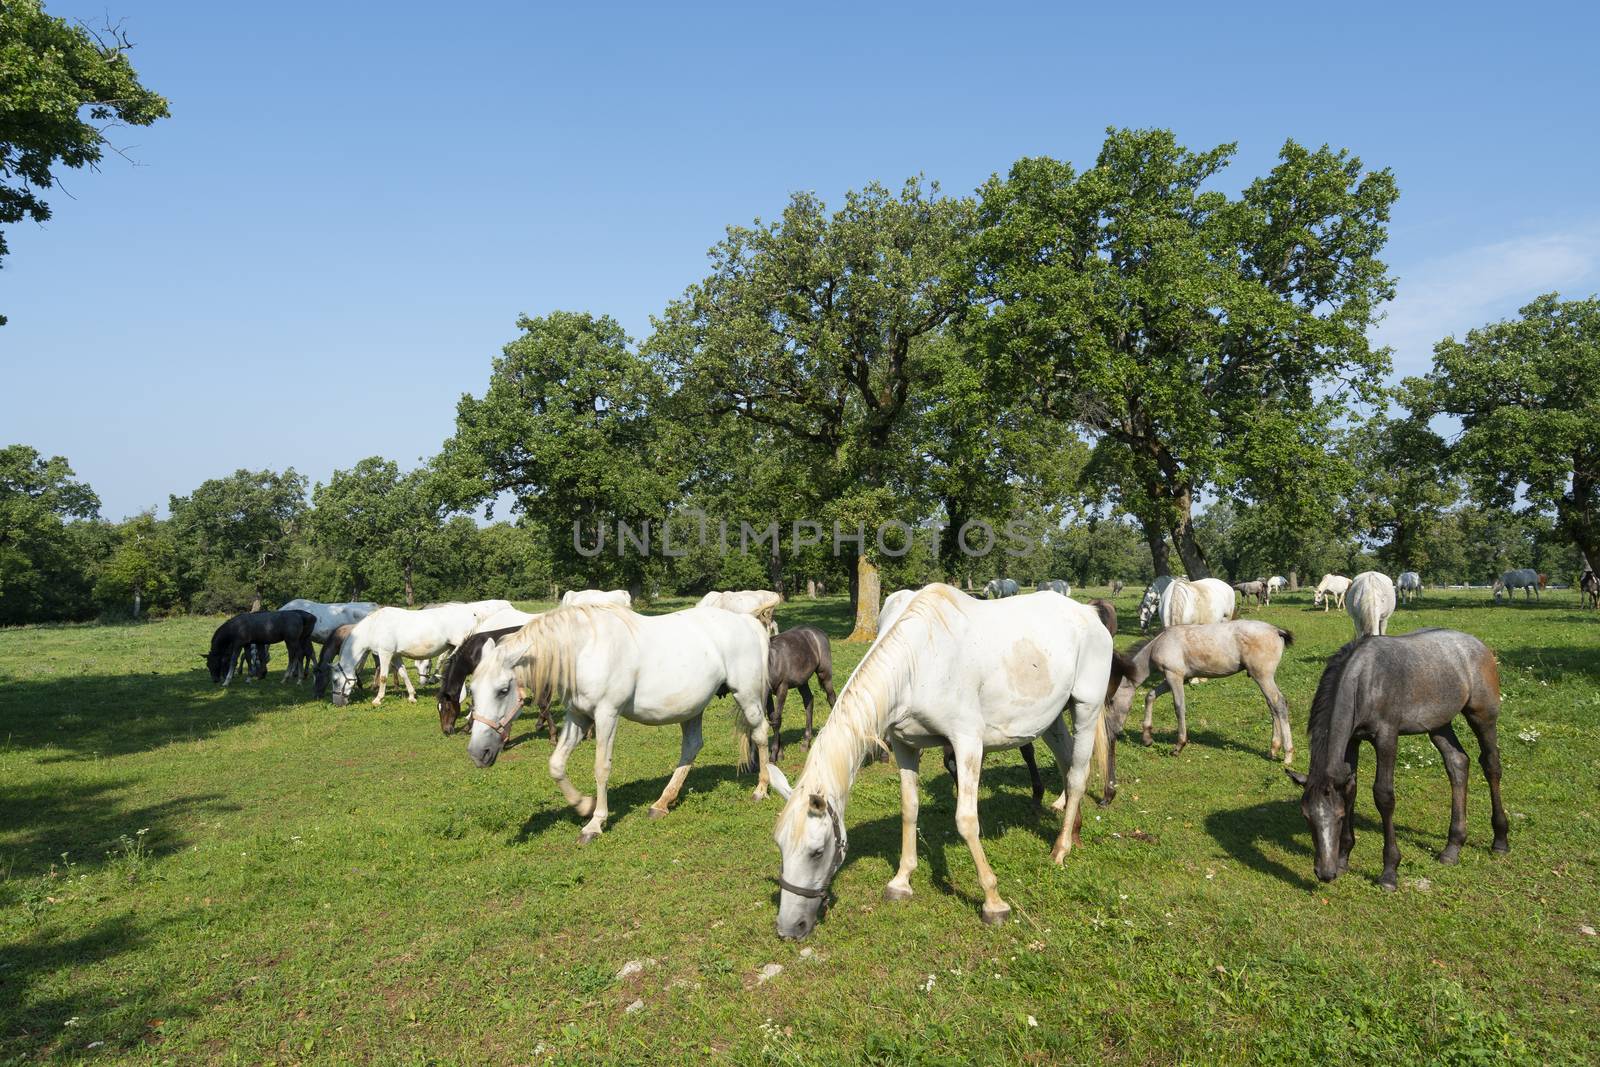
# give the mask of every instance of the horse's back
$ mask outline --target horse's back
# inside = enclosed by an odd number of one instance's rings
[[[1499,707],[1498,670],[1492,651],[1477,637],[1453,629],[1429,628],[1397,636],[1365,636],[1358,639],[1341,679],[1341,688],[1351,685],[1358,701],[1387,720],[1397,723],[1402,732],[1429,730],[1468,707]]]

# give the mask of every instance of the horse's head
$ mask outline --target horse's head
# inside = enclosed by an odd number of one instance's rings
[[[1491,589],[1493,599],[1499,600],[1506,587],[1502,579],[1496,578],[1493,583]]]
[[[1110,738],[1115,738],[1121,733],[1130,710],[1136,687],[1131,677],[1122,677],[1105,709],[1105,728]]]
[[[347,672],[341,657],[333,662],[329,670],[329,678],[331,689],[331,698],[334,706],[346,706],[350,701],[352,694],[359,686],[359,666]]]
[[[1303,789],[1301,809],[1310,829],[1314,848],[1314,867],[1317,878],[1325,882],[1332,882],[1342,871],[1340,840],[1346,812],[1346,791],[1354,770],[1348,765],[1341,763],[1313,781],[1307,776],[1285,767],[1286,774]]]
[[[209,652],[201,655],[206,662],[208,672],[213,683],[221,683],[226,674],[227,668],[226,656],[222,649],[214,648]]]
[[[832,880],[843,863],[847,849],[846,835],[837,805],[820,791],[790,797],[773,835],[782,853],[779,879],[780,895],[776,927],[779,937],[795,940],[803,939],[813,930],[824,912]]]
[[[461,694],[459,690],[452,693],[446,685],[442,684],[437,699],[437,705],[440,718],[440,724],[442,733],[448,736],[454,733],[455,723],[460,714],[460,702]]]
[[[1147,592],[1141,602],[1138,615],[1141,632],[1146,631],[1150,622],[1157,612],[1159,607],[1159,598]]]
[[[484,642],[471,684],[473,707],[467,753],[477,766],[485,768],[493,765],[508,739],[510,727],[522,706],[522,693],[508,658],[501,655],[493,638]]]

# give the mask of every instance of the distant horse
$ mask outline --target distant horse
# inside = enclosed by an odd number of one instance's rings
[[[467,681],[479,664],[484,646],[488,640],[500,641],[519,632],[523,628],[520,624],[493,630],[481,630],[471,635],[451,656],[441,678],[437,703],[442,734],[449,736],[455,732],[455,724],[461,713],[461,697]],[[540,714],[534,725],[535,729],[546,728],[552,741],[557,739],[557,728],[549,711],[549,700],[539,706]]]
[[[1422,582],[1419,574],[1414,571],[1403,571],[1398,576],[1397,589],[1400,602],[1408,604],[1416,599],[1422,589]]]
[[[983,591],[983,598],[987,600],[993,600],[1016,596],[1020,591],[1019,583],[1015,579],[1007,578],[996,578],[988,581],[985,585]]]
[[[606,591],[594,589],[569,590],[564,593],[560,602],[561,606],[612,606],[631,608],[632,604],[631,594],[625,589]]]
[[[480,619],[474,629],[473,634],[482,633],[486,631],[510,628],[514,629],[519,628],[538,616],[512,607],[507,607]]]
[[[1064,596],[1071,596],[1071,585],[1062,579],[1047,579],[1036,582],[1036,591],[1052,591]]]
[[[781,854],[777,931],[782,938],[803,939],[815,927],[830,886],[847,853],[844,811],[865,753],[887,738],[901,773],[901,863],[883,893],[891,901],[911,898],[910,877],[917,865],[918,770],[920,749],[949,742],[955,746],[958,770],[955,826],[970,849],[984,897],[981,916],[989,924],[1003,923],[1011,913],[979,837],[978,796],[984,752],[1044,737],[1063,772],[1063,821],[1051,858],[1061,864],[1075,842],[1092,753],[1104,751],[1101,708],[1121,677],[1110,637],[1088,606],[1047,593],[992,602],[979,601],[948,585],[933,584],[920,591],[851,675],[792,788],[780,769],[772,768],[772,788],[787,799],[773,832]],[[1074,724],[1070,737],[1063,719],[1064,707]]]
[[[827,697],[831,708],[837,699],[832,682],[831,647],[826,633],[813,626],[798,626],[772,636],[769,643],[767,676],[768,680],[767,716],[769,724],[769,761],[776,762],[782,758],[781,728],[783,708],[790,688],[798,688],[805,709],[806,721],[803,746],[809,750],[813,736],[814,699],[807,681],[814,675]],[[740,770],[755,770],[754,765],[746,765]]]
[[[1267,579],[1267,583],[1269,595],[1280,591],[1286,588],[1288,584],[1286,577],[1275,575]]]
[[[730,692],[735,700],[734,721],[744,755],[754,749],[759,770],[755,799],[765,798],[768,788],[767,723],[764,711],[768,638],[759,621],[746,615],[699,607],[666,615],[644,616],[622,608],[567,607],[546,613],[501,642],[485,641],[472,683],[473,708],[467,754],[479,768],[496,762],[526,695],[542,704],[560,696],[567,708],[560,740],[549,760],[549,772],[580,817],[589,816],[578,838],[585,845],[601,834],[609,814],[607,788],[620,718],[648,725],[678,724],[683,734],[678,765],[650,812],[653,818],[667,814],[702,746],[702,715],[711,698]],[[584,796],[566,776],[567,760],[591,721],[596,731],[595,796]]]
[[[230,682],[243,652],[251,645],[284,642],[288,651],[289,661],[284,681],[303,679],[309,671],[313,654],[311,636],[316,620],[311,613],[297,610],[252,612],[236,615],[219,626],[213,634],[209,652],[203,655],[213,682],[226,685]]]
[[[1282,750],[1284,764],[1292,762],[1294,750],[1286,700],[1275,683],[1275,672],[1286,648],[1294,642],[1292,632],[1256,619],[1171,627],[1134,648],[1129,655],[1133,669],[1122,681],[1108,708],[1108,775],[1101,805],[1109,804],[1115,795],[1115,743],[1122,730],[1136,689],[1157,672],[1163,679],[1146,693],[1142,739],[1145,746],[1152,745],[1153,707],[1162,693],[1172,693],[1178,722],[1178,738],[1172,754],[1180,753],[1188,743],[1184,683],[1191,678],[1222,678],[1245,670],[1257,685],[1267,703],[1274,724],[1268,758],[1276,758]]]
[[[1372,635],[1382,636],[1387,634],[1387,626],[1396,606],[1396,596],[1393,584],[1387,575],[1375,570],[1359,573],[1353,580],[1347,596],[1347,609],[1354,623],[1356,638]]]
[[[1493,852],[1508,852],[1508,821],[1500,793],[1501,766],[1495,726],[1501,703],[1498,667],[1491,651],[1475,637],[1449,629],[1425,629],[1397,637],[1363,638],[1348,643],[1328,661],[1313,699],[1309,723],[1311,754],[1308,775],[1285,770],[1303,790],[1301,806],[1312,834],[1315,876],[1327,883],[1346,870],[1353,845],[1359,742],[1371,741],[1378,761],[1372,796],[1382,819],[1385,839],[1381,887],[1396,890],[1399,852],[1394,829],[1394,777],[1398,736],[1427,733],[1440,754],[1452,788],[1452,813],[1446,847],[1437,857],[1440,863],[1455,864],[1467,838],[1466,805],[1469,760],[1451,724],[1462,714],[1477,738],[1492,805]]]
[[[377,604],[370,602],[345,602],[325,603],[301,598],[297,598],[282,605],[280,610],[301,610],[309,612],[316,617],[316,626],[311,639],[320,644],[326,642],[334,631],[341,626],[358,622],[377,608]]]
[[[347,704],[357,681],[359,668],[369,654],[378,660],[377,692],[371,703],[380,704],[386,693],[386,677],[393,663],[400,657],[418,660],[429,658],[457,647],[467,639],[476,623],[476,614],[465,605],[445,605],[434,609],[409,610],[391,607],[380,608],[357,623],[343,643],[338,660],[331,669],[332,701],[336,707]],[[415,702],[416,693],[402,664],[399,671],[410,702]]]
[[[1326,614],[1331,606],[1344,607],[1346,594],[1351,584],[1351,579],[1333,573],[1325,574],[1314,591],[1313,602],[1315,606],[1322,606]]]
[[[326,695],[330,684],[333,665],[337,662],[344,643],[354,629],[355,624],[344,624],[334,630],[323,644],[313,675],[313,698],[320,699]],[[395,657],[391,662],[389,679],[392,684],[399,684],[398,673],[406,670],[400,657]],[[355,684],[360,685],[359,673]]]
[[[1492,589],[1493,601],[1498,602],[1503,592],[1509,597],[1518,589],[1525,591],[1525,600],[1540,598],[1540,591],[1543,587],[1542,576],[1536,570],[1528,568],[1505,571],[1493,584]]]
[[[1600,577],[1592,570],[1585,568],[1579,580],[1579,588],[1581,592],[1581,599],[1585,606],[1592,608],[1600,607]]]
[[[1120,594],[1126,586],[1122,579],[1116,578],[1110,584],[1109,590],[1112,596]]]
[[[1177,579],[1171,575],[1157,575],[1147,587],[1142,597],[1139,609],[1139,624],[1141,632],[1147,631],[1150,621],[1159,617],[1160,604],[1162,595],[1168,586]]]
[[[1252,580],[1233,584],[1232,588],[1240,598],[1255,598],[1258,605],[1267,603],[1270,598],[1267,583],[1261,580]]]
[[[1235,591],[1219,579],[1207,578],[1192,582],[1185,579],[1174,579],[1161,593],[1159,613],[1163,627],[1218,622],[1231,618],[1235,612]]]
[[[776,592],[765,590],[745,590],[741,591],[710,591],[697,603],[697,607],[718,607],[735,613],[752,615],[762,622],[770,636],[778,632],[774,611],[782,602],[782,597]]]

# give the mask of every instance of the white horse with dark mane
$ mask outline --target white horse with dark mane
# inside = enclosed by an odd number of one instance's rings
[[[803,938],[814,928],[825,896],[846,855],[845,811],[852,785],[865,756],[887,738],[901,774],[902,846],[899,868],[884,892],[890,901],[911,897],[910,877],[916,866],[919,751],[948,742],[954,747],[957,769],[956,827],[972,853],[985,896],[984,921],[1002,923],[1010,912],[979,840],[978,787],[984,752],[1015,747],[1042,736],[1063,770],[1064,821],[1051,858],[1061,864],[1075,841],[1092,752],[1105,753],[1101,710],[1127,661],[1115,656],[1109,632],[1093,609],[1049,591],[998,601],[977,600],[948,585],[932,584],[916,594],[873,644],[845,686],[791,791],[782,771],[772,768],[773,788],[788,799],[773,833],[782,854],[777,932],[785,938]],[[1074,735],[1067,735],[1062,709],[1070,710]]]
[[[1175,576],[1164,574],[1155,577],[1145,590],[1141,600],[1138,615],[1141,632],[1147,630],[1151,620],[1159,617],[1161,598],[1167,587],[1175,580]]]
[[[1396,594],[1393,584],[1387,575],[1377,571],[1368,571],[1358,574],[1352,581],[1347,596],[1347,610],[1354,623],[1356,638],[1375,635],[1379,636],[1386,635],[1388,622],[1396,607]]]
[[[1174,580],[1162,591],[1159,612],[1163,627],[1220,622],[1233,618],[1236,604],[1235,590],[1220,579],[1208,578],[1192,582],[1186,579],[1179,578]]]
[[[731,692],[743,757],[759,767],[755,798],[764,799],[768,789],[767,634],[755,617],[711,607],[697,607],[663,616],[646,616],[618,607],[563,607],[539,616],[516,634],[485,642],[472,681],[473,708],[467,753],[480,768],[494,764],[527,695],[542,706],[559,696],[567,710],[560,738],[549,760],[549,772],[579,816],[589,818],[578,838],[585,845],[602,833],[609,813],[607,790],[618,723],[623,718],[646,725],[678,724],[683,734],[678,764],[659,799],[649,808],[652,818],[666,815],[702,745],[702,715],[711,698]],[[567,759],[592,723],[596,742],[594,798],[583,795],[566,776]]]

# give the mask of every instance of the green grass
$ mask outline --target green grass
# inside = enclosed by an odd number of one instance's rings
[[[1364,779],[1352,870],[1331,887],[1315,883],[1296,791],[1265,755],[1271,725],[1259,693],[1241,676],[1191,690],[1191,747],[1173,758],[1171,701],[1157,708],[1157,748],[1139,747],[1136,728],[1119,749],[1120,795],[1110,810],[1089,809],[1083,845],[1060,870],[1047,860],[1056,819],[1033,814],[1025,772],[1014,753],[989,757],[979,806],[987,849],[1015,918],[999,930],[981,925],[972,859],[954,832],[951,781],[927,753],[915,899],[890,906],[879,895],[898,858],[898,788],[891,769],[872,764],[861,775],[848,812],[851,847],[832,914],[805,944],[775,938],[776,800],[751,801],[752,778],[738,777],[726,698],[709,713],[706,746],[679,806],[661,822],[645,815],[676,759],[678,732],[623,724],[616,748],[609,832],[587,849],[545,768],[549,741],[529,734],[487,772],[469,766],[462,736],[440,737],[431,697],[336,709],[276,680],[220,691],[198,660],[217,619],[182,619],[140,626],[0,630],[0,1058],[197,1062],[683,1062],[706,1055],[735,1063],[1206,1062],[1566,1062],[1590,1060],[1600,961],[1600,909],[1595,807],[1600,775],[1600,619],[1567,594],[1491,610],[1482,594],[1432,595],[1396,616],[1394,632],[1445,624],[1482,636],[1500,656],[1507,700],[1501,722],[1512,853],[1490,855],[1487,795],[1475,762],[1469,792],[1470,842],[1456,868],[1434,863],[1448,823],[1448,784],[1426,738],[1404,740],[1397,783],[1402,891],[1378,891],[1381,839]],[[1304,716],[1324,658],[1349,636],[1348,617],[1311,611],[1304,593],[1253,613],[1297,631],[1280,673],[1305,766]],[[847,632],[846,607],[837,600],[788,604],[779,619]],[[790,777],[801,765],[799,699],[791,695],[786,721]],[[572,761],[579,787],[592,783],[592,744]],[[841,681],[863,649],[835,644]]]

